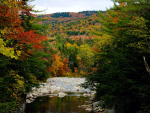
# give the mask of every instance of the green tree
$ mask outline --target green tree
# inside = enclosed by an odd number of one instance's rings
[[[143,60],[143,55],[147,57],[149,63],[149,47],[147,41],[149,41],[149,27],[148,29],[149,18],[144,16],[149,10],[149,2],[142,0],[131,1],[127,0],[115,0],[120,3],[119,7],[116,3],[112,10],[108,10],[106,15],[99,13],[100,17],[99,21],[102,25],[102,29],[101,35],[106,34],[112,36],[112,43],[109,44],[109,42],[101,46],[100,53],[97,53],[98,62],[97,65],[98,71],[89,76],[89,83],[100,83],[96,85],[96,90],[97,92],[96,97],[104,101],[103,107],[111,107],[115,106],[116,112],[121,113],[149,112],[150,106],[149,99],[150,90],[150,86],[149,82],[150,78],[149,73],[146,71]],[[102,45],[104,43],[101,41]]]

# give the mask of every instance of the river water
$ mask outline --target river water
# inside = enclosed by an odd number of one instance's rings
[[[83,108],[79,106],[86,104],[85,101],[86,101],[90,98],[89,97],[85,97],[80,93],[67,93],[67,96],[60,98],[56,96],[52,97],[49,95],[41,97],[38,97],[31,103],[26,104],[26,108],[25,113],[89,113]]]

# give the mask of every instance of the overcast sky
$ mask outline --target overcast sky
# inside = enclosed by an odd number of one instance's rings
[[[48,9],[44,12],[42,13],[47,14],[49,14],[59,12],[77,12],[81,11],[94,10],[101,10],[105,11],[107,7],[108,9],[113,6],[113,2],[110,0],[36,0],[34,1],[29,3],[29,4],[34,5],[35,5],[35,10],[41,10]]]

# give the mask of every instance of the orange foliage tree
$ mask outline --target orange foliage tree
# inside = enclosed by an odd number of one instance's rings
[[[64,65],[61,58],[58,54],[57,54],[53,56],[53,62],[51,67],[50,68],[49,66],[50,70],[54,76],[63,76],[64,70],[63,69],[63,65]]]
[[[16,49],[22,50],[22,54],[23,52],[27,53],[27,50],[30,48],[34,48],[39,49],[43,47],[43,46],[41,42],[48,39],[44,36],[40,36],[33,31],[35,30],[25,31],[23,27],[21,27],[21,24],[23,21],[19,14],[19,12],[20,12],[25,15],[26,14],[31,15],[33,15],[29,13],[29,11],[30,7],[27,7],[26,9],[21,5],[25,3],[22,1],[15,1],[11,2],[5,2],[1,5],[0,6],[0,12],[3,12],[1,13],[0,14],[0,19],[1,27],[0,25],[1,30],[0,31],[0,35],[3,40],[11,42],[8,45]]]
[[[24,15],[28,17],[29,15],[33,16],[28,12],[31,11],[31,10],[29,6],[25,4],[28,0],[23,1],[13,0],[1,0],[0,3],[0,47],[4,47],[0,49],[0,64],[1,62],[0,69],[0,112],[2,113],[14,110],[20,104],[21,98],[22,97],[32,90],[32,87],[37,86],[40,79],[41,80],[42,80],[47,77],[45,72],[46,68],[45,69],[46,65],[45,66],[46,61],[42,60],[39,60],[39,57],[42,57],[42,52],[41,54],[39,50],[37,53],[37,49],[41,49],[43,46],[42,42],[46,40],[46,36],[41,36],[38,34],[33,31],[35,30],[29,30],[25,29],[22,25],[22,23],[26,23],[22,17],[19,15]],[[8,50],[10,50],[11,55],[7,54]],[[20,59],[17,58],[19,57]]]

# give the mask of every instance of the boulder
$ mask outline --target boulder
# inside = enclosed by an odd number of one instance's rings
[[[100,106],[101,105],[105,102],[101,100],[99,102]]]
[[[79,107],[85,108],[88,106],[86,105],[82,105]]]
[[[109,110],[108,108],[107,113],[115,113],[115,110]]]
[[[97,102],[92,103],[93,108],[94,107],[97,107],[99,105],[99,101]]]
[[[28,99],[26,99],[26,103],[30,103],[32,102]]]
[[[62,88],[58,86],[56,87],[55,88],[55,89],[53,90],[58,91]]]
[[[86,108],[85,110],[89,112],[93,111],[92,110],[91,108]]]
[[[28,100],[33,101],[36,99],[31,98]]]
[[[100,111],[100,108],[99,107],[96,107],[92,110],[96,112]]]
[[[39,92],[35,92],[33,93],[32,94],[34,98],[38,95],[37,93]]]
[[[33,97],[31,93],[27,94],[26,98],[32,98]]]
[[[89,94],[85,93],[83,95],[84,97],[91,96]]]
[[[67,95],[66,93],[60,92],[58,93],[58,97],[63,97]]]
[[[96,91],[91,91],[90,93],[91,95],[95,95]]]

